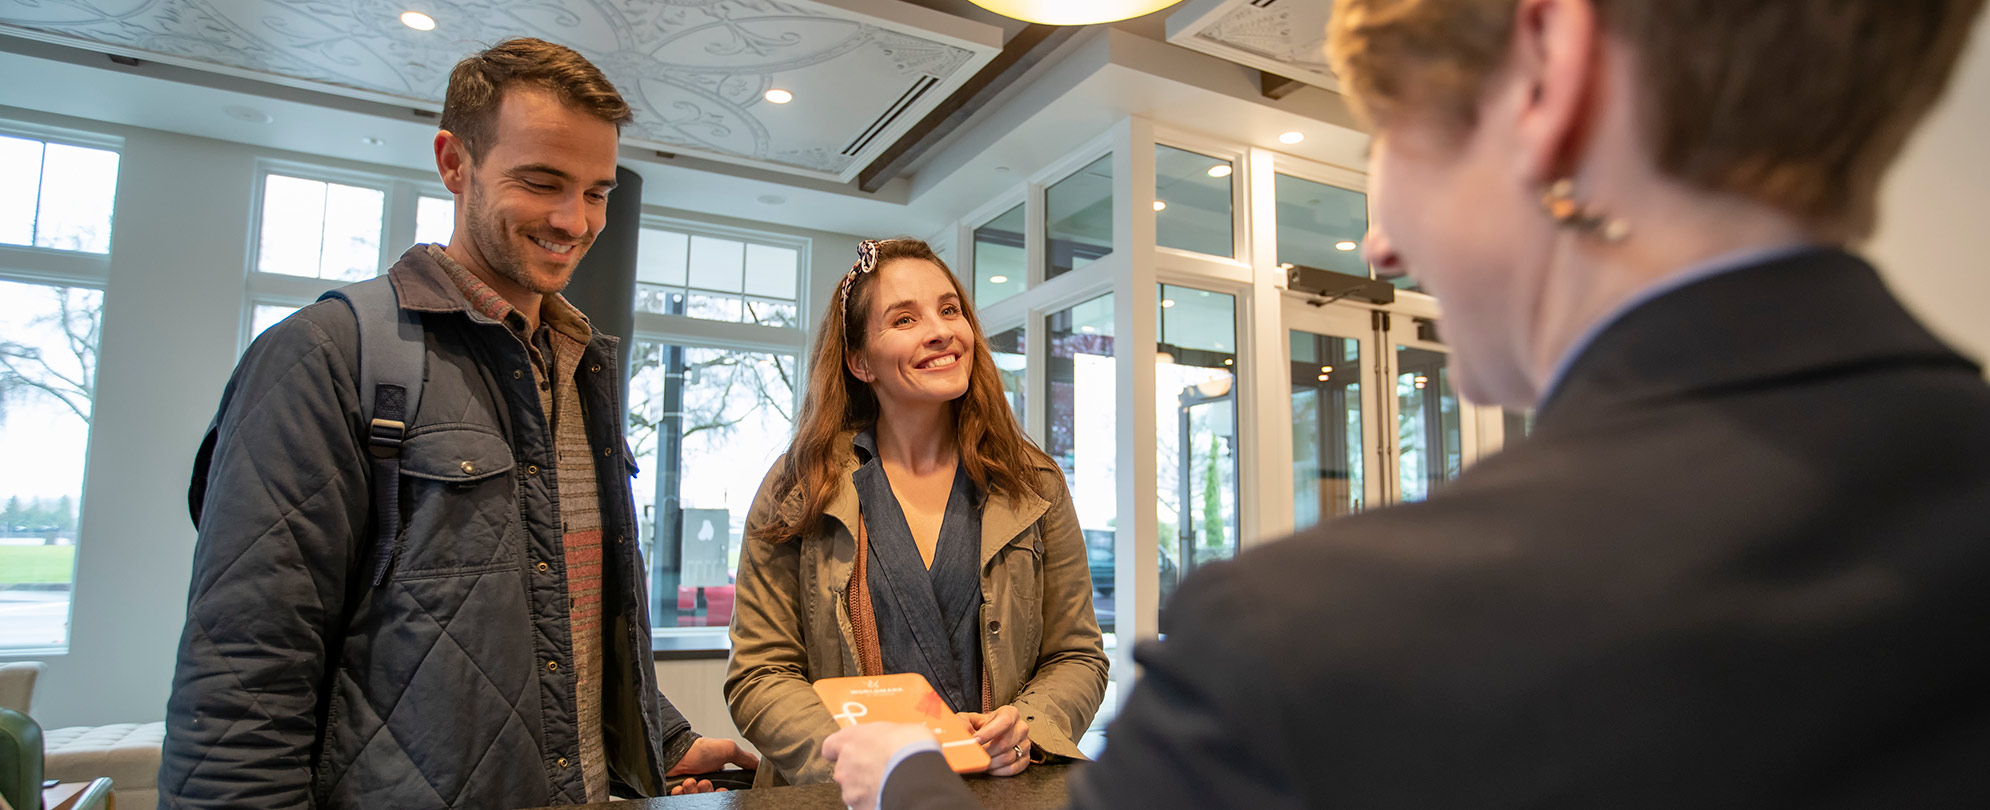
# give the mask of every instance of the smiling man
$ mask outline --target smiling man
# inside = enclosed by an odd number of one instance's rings
[[[399,447],[398,509],[380,509],[369,465],[369,430],[359,374],[365,365],[353,308],[334,300],[308,307],[259,336],[234,373],[196,466],[190,500],[199,535],[159,782],[162,807],[517,807],[711,790],[709,781],[669,786],[667,777],[758,763],[730,741],[700,738],[656,688],[620,407],[617,346],[559,294],[603,227],[627,105],[595,67],[566,47],[519,38],[470,57],[455,66],[434,146],[440,178],[456,197],[456,228],[448,245],[414,245],[386,272],[401,310],[418,314],[425,356],[421,396]]]

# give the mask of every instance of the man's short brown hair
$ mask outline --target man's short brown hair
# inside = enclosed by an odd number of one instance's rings
[[[607,78],[586,58],[566,47],[534,38],[514,38],[463,59],[451,71],[440,126],[463,141],[473,160],[481,160],[495,142],[497,113],[505,91],[513,85],[526,85],[548,90],[565,103],[619,127],[634,120],[630,108]]]
[[[1753,198],[1848,239],[1870,233],[1880,178],[1947,82],[1984,0],[1592,0],[1606,34],[1632,47],[1644,92],[1640,123],[1659,170],[1687,184]],[[1411,110],[1459,133],[1470,132],[1485,84],[1504,64],[1513,33],[1517,0],[1336,0],[1327,36],[1330,61],[1358,112],[1372,120]]]

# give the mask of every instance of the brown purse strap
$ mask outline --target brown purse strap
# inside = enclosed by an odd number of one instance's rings
[[[855,558],[850,581],[846,589],[846,608],[851,621],[855,644],[854,652],[861,674],[867,677],[882,676],[882,658],[880,638],[870,596],[867,577],[868,539],[864,520],[860,509],[855,534],[856,543]]]

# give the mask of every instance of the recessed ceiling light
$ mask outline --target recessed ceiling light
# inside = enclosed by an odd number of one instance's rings
[[[1158,212],[1166,209],[1167,205],[1164,201],[1156,200],[1153,204],[1153,210]]]
[[[377,137],[367,136],[360,139],[362,143],[369,146],[379,146],[384,145],[385,141]]]
[[[792,101],[794,96],[791,92],[783,89],[775,88],[767,91],[764,95],[765,100],[774,104],[786,104]]]
[[[230,105],[223,108],[225,114],[234,119],[251,123],[266,124],[273,122],[273,117],[258,109],[240,105]]]
[[[1009,280],[1007,276],[1003,275],[995,275],[988,278],[989,283],[996,284],[1000,284],[1005,283]]]
[[[1161,307],[1166,308],[1173,308],[1177,303],[1171,299],[1163,299],[1160,304]]]
[[[1209,176],[1216,178],[1228,177],[1232,174],[1233,168],[1230,164],[1226,163],[1211,167],[1207,172]]]
[[[436,28],[436,21],[430,16],[424,13],[416,11],[407,11],[400,15],[401,22],[408,27],[420,31],[430,31]]]
[[[1343,240],[1335,244],[1336,249],[1342,251],[1350,251],[1355,250],[1358,246],[1356,242]]]
[[[1094,327],[1089,325],[1085,325],[1080,327],[1080,331],[1086,333],[1093,333],[1096,331]]]
[[[1290,145],[1299,143],[1303,141],[1305,137],[1304,133],[1297,131],[1288,131],[1278,136],[1278,140],[1282,143]]]

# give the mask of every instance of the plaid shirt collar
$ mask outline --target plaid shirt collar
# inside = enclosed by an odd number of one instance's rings
[[[526,335],[526,319],[512,304],[446,253],[441,245],[429,244],[428,251],[477,312],[509,326],[522,336]],[[587,317],[557,292],[543,298],[540,315],[542,323],[556,332],[584,345],[592,338],[591,324]]]

